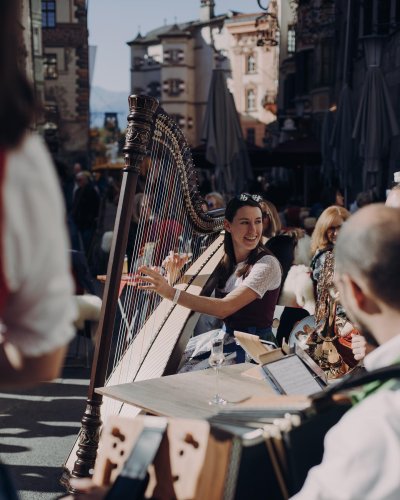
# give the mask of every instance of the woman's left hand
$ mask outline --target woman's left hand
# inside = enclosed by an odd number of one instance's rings
[[[137,280],[138,284],[137,288],[145,290],[149,290],[154,291],[161,296],[168,299],[172,300],[175,292],[173,287],[169,285],[166,279],[154,268],[146,266],[140,266],[137,270],[141,274],[137,276]]]

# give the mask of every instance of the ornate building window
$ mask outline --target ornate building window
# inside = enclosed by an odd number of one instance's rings
[[[246,92],[246,110],[249,111],[255,111],[256,109],[256,93],[254,89],[247,89]]]
[[[148,95],[158,98],[161,96],[161,87],[159,82],[155,81],[150,83],[149,83],[147,87],[147,91]]]
[[[164,51],[164,62],[167,64],[182,64],[184,61],[184,51],[181,49],[172,49]]]
[[[43,64],[44,76],[45,80],[53,80],[58,78],[58,74],[57,55],[55,54],[45,54],[44,57]]]
[[[56,26],[56,4],[55,0],[42,0],[41,4],[42,6],[42,27],[45,28],[51,28]]]
[[[167,93],[170,96],[177,96],[181,94],[185,89],[185,85],[183,81],[179,79],[170,79],[163,82],[163,91]]]
[[[257,68],[256,65],[256,59],[254,55],[255,54],[251,54],[246,57],[246,73],[256,73]]]
[[[295,53],[296,47],[295,33],[295,29],[293,25],[289,26],[288,25],[287,40],[287,48],[288,54],[292,54]]]
[[[136,70],[136,71],[141,69],[144,63],[144,59],[141,57],[134,57],[133,62],[133,69]]]

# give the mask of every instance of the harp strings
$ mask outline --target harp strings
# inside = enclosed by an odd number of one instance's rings
[[[170,250],[192,254],[190,246],[192,239],[192,231],[189,218],[185,211],[181,182],[174,165],[175,160],[169,152],[173,147],[168,136],[163,138],[163,142],[154,140],[150,160],[151,167],[148,172],[143,197],[143,201],[129,271],[131,275],[135,275],[140,264],[160,266],[163,259]],[[124,297],[120,302],[121,319],[115,344],[115,353],[111,358],[111,372],[127,348],[135,338],[137,333],[144,328],[145,335],[140,345],[135,345],[135,358],[141,361],[144,342],[155,331],[154,322],[150,321],[145,325],[146,320],[159,303],[161,299],[154,293],[140,290],[133,286],[127,286]]]
[[[185,165],[185,157],[177,157],[176,142],[170,134],[158,133],[156,125],[150,158],[150,167],[147,173],[141,209],[129,271],[131,276],[135,275],[139,266],[143,264],[160,267],[164,258],[172,251],[188,254],[189,260],[195,261],[212,241],[218,236],[218,232],[205,235],[195,233],[185,204],[183,182],[176,165],[178,161]],[[129,381],[126,373],[137,373],[159,328],[156,324],[156,314],[149,318],[161,301],[160,297],[156,294],[127,285],[119,306],[121,318],[117,334],[113,336],[111,354],[109,358],[109,374],[118,367],[119,362],[127,352],[129,360],[125,356],[124,363],[129,365],[131,369],[117,371],[117,381],[112,383],[124,383],[133,380],[131,374]],[[197,190],[194,171],[188,171],[186,181],[189,186],[189,193],[194,195]],[[107,397],[104,410],[108,411],[107,406],[114,403]],[[134,341],[133,349],[127,351]],[[171,312],[171,305],[165,313]],[[183,154],[189,155],[188,148]]]

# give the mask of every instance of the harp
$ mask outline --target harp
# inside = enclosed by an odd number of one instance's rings
[[[175,286],[196,294],[205,294],[213,272],[222,257],[222,239],[220,232],[223,226],[221,211],[214,216],[204,212],[189,147],[180,129],[152,97],[132,95],[129,99],[129,116],[124,149],[124,169],[105,286],[101,315],[97,336],[86,408],[77,442],[66,462],[62,482],[67,485],[70,474],[76,477],[88,477],[95,464],[101,422],[110,415],[131,415],[139,412],[115,402],[102,405],[102,396],[94,392],[97,387],[153,378],[175,373],[196,321],[196,315],[190,311],[156,295],[136,288],[131,278],[142,263],[159,266],[170,250],[184,252],[190,259],[184,279]],[[138,175],[146,178],[143,192],[141,214],[137,226],[129,273],[125,281],[127,285],[120,297],[121,278],[135,198]],[[115,317],[120,319],[117,327]]]

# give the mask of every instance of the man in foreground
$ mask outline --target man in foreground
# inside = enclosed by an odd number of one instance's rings
[[[369,205],[356,213],[344,224],[338,238],[335,249],[336,259],[335,279],[342,302],[349,316],[369,342],[379,346],[364,358],[365,367],[369,371],[400,362],[400,210],[380,205]],[[301,491],[293,498],[297,500],[328,499],[400,499],[400,475],[397,470],[400,459],[400,380],[392,380],[382,385],[348,412],[325,436],[323,463],[311,469]]]

